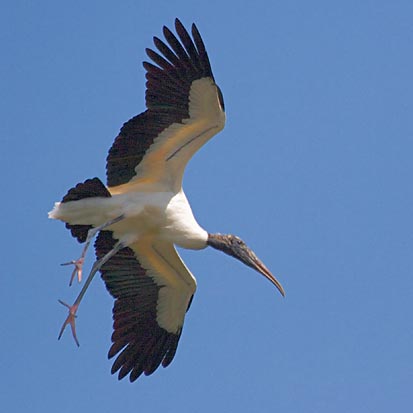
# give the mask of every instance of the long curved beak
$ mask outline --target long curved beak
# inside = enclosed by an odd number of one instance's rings
[[[253,263],[252,268],[253,268],[260,273],[271,282],[271,283],[275,285],[283,297],[285,297],[285,292],[281,284],[272,274],[264,264],[256,257],[255,256],[255,260],[252,260]]]
[[[283,297],[285,296],[285,292],[279,281],[274,277],[270,271],[248,246],[238,237],[230,234],[226,235],[218,234],[208,234],[208,238],[207,245],[209,245],[216,249],[220,250],[244,263],[246,265],[252,268],[261,274],[277,287],[277,288]]]
[[[243,247],[238,250],[236,254],[232,255],[264,276],[266,278],[274,285],[275,285],[283,297],[285,297],[285,292],[280,282],[274,277],[270,271],[264,264],[255,254],[253,251],[244,244]]]

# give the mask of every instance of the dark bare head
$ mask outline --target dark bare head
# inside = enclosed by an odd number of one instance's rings
[[[276,286],[282,295],[286,296],[283,288],[279,282],[271,273],[268,269],[248,246],[238,237],[234,235],[212,234],[208,234],[208,239],[207,244],[212,247],[234,257],[260,273]]]

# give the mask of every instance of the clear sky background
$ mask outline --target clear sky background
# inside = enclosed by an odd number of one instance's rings
[[[3,1],[0,13],[1,50],[0,113],[1,223],[0,407],[5,412],[319,412],[407,412],[413,407],[413,300],[413,115],[413,2],[407,1],[151,1],[53,1]],[[235,233],[243,238],[281,281],[286,291],[285,300],[266,279],[217,250],[181,251],[199,284],[173,364],[131,384],[110,374],[111,361],[105,358],[110,344],[112,300],[99,277],[94,280],[79,310],[77,322],[80,348],[76,347],[68,330],[59,343],[56,337],[67,312],[56,300],[73,301],[81,286],[67,287],[71,269],[58,265],[79,255],[80,247],[61,223],[47,220],[47,211],[76,183],[95,176],[105,179],[106,153],[123,122],[144,110],[144,48],[152,45],[152,35],[161,35],[162,25],[172,26],[176,16],[188,27],[195,20],[207,46],[216,80],[223,92],[227,110],[227,127],[196,155],[185,172],[185,189],[199,223],[210,232]]]

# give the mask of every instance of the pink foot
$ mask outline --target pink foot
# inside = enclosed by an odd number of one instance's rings
[[[73,305],[71,306],[61,300],[58,300],[60,303],[69,309],[69,314],[63,324],[59,334],[58,339],[60,340],[61,337],[67,325],[70,324],[73,337],[78,347],[80,346],[76,334],[75,322],[76,314],[78,308],[78,304]]]
[[[69,265],[74,265],[75,267],[71,275],[69,286],[71,286],[76,275],[77,275],[78,281],[80,283],[82,279],[82,269],[84,261],[84,257],[82,257],[77,260],[73,260],[69,262],[61,264],[62,265],[64,266]]]

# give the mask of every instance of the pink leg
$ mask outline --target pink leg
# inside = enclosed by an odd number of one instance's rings
[[[84,256],[82,256],[77,260],[73,260],[69,262],[61,264],[63,266],[70,265],[74,265],[75,267],[71,275],[69,286],[71,286],[76,275],[77,273],[78,282],[80,283],[82,279],[82,269],[84,261]]]
[[[78,307],[79,304],[75,304],[72,306],[70,306],[66,303],[61,300],[57,300],[63,305],[66,306],[69,310],[69,314],[66,319],[60,331],[60,332],[58,337],[59,341],[67,325],[70,324],[73,337],[78,347],[80,346],[76,333],[75,322],[76,314]]]
[[[80,258],[76,260],[72,260],[66,263],[60,264],[64,266],[69,265],[74,265],[75,267],[71,275],[69,286],[71,286],[76,275],[77,275],[78,281],[80,283],[82,279],[82,270],[86,254],[91,242],[94,237],[99,231],[104,229],[124,219],[124,215],[121,215],[116,218],[109,221],[95,228],[89,229],[88,233],[82,253]]]
[[[75,325],[76,313],[78,309],[80,303],[96,272],[112,257],[120,250],[126,246],[122,243],[118,242],[113,249],[109,251],[106,255],[99,260],[95,262],[87,279],[73,305],[71,306],[61,300],[58,300],[60,303],[69,309],[69,314],[63,324],[59,333],[58,339],[60,340],[65,329],[67,325],[70,325],[73,337],[78,347],[79,346],[79,342],[77,338]]]

